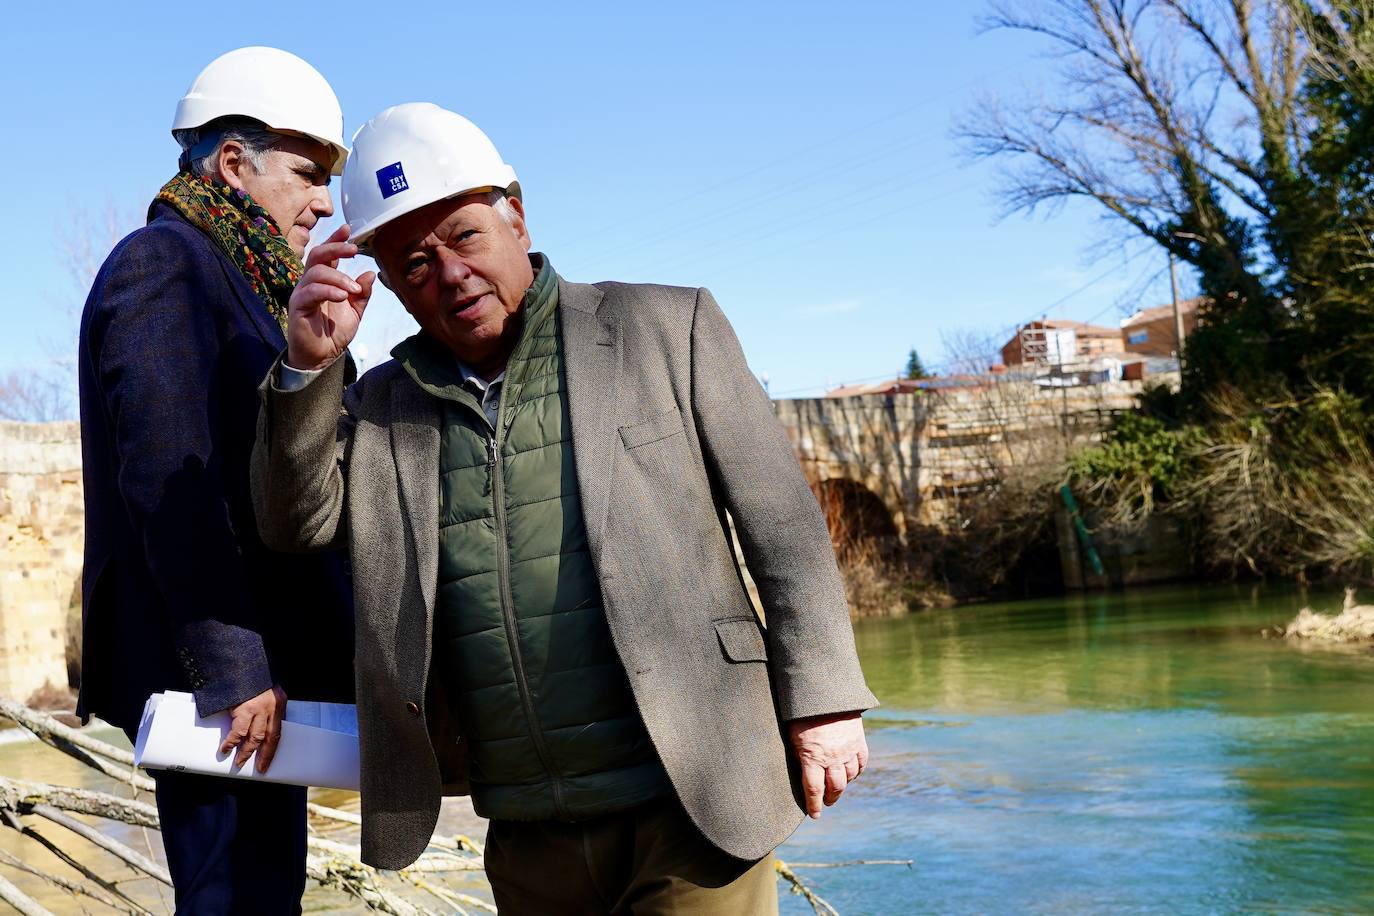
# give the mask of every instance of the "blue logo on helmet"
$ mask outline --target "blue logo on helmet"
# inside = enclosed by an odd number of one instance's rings
[[[376,171],[376,176],[382,197],[386,199],[409,188],[401,163],[399,161]]]

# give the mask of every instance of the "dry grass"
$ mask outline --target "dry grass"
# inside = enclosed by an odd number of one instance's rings
[[[1347,588],[1343,608],[1340,614],[1334,615],[1317,613],[1306,607],[1281,631],[1287,639],[1313,641],[1340,644],[1374,642],[1374,606],[1356,605],[1354,589]]]
[[[25,704],[28,708],[48,713],[64,724],[79,728],[80,722],[74,713],[77,703],[77,698],[73,690],[66,686],[55,686],[49,682],[45,682],[44,686],[34,691],[28,698]]]
[[[1367,578],[1374,570],[1374,458],[1367,442],[1359,438],[1344,437],[1326,445],[1327,454],[1322,457],[1323,474],[1300,478],[1293,486],[1293,522],[1301,533],[1302,558],[1305,563],[1335,573]]]
[[[838,490],[813,484],[813,490],[825,516],[840,570],[844,579],[851,618],[896,616],[920,609],[947,606],[953,603],[952,597],[931,575],[929,567],[921,563],[915,554],[903,548],[896,533],[885,527],[875,527],[873,518],[846,504]]]
[[[1230,390],[1213,397],[1211,407],[1218,420],[1210,424],[1193,457],[1195,470],[1183,488],[1174,510],[1189,513],[1197,522],[1204,557],[1210,566],[1301,577],[1340,575],[1367,579],[1374,571],[1374,455],[1367,440],[1346,416],[1349,400],[1332,391],[1320,391],[1307,400],[1255,403]]]
[[[896,616],[911,610],[905,596],[900,571],[884,561],[875,552],[865,551],[851,551],[841,557],[840,565],[844,580],[852,617],[871,617]]]
[[[812,488],[825,517],[839,566],[844,579],[851,617],[893,616],[905,613],[910,609],[904,595],[906,573],[895,559],[896,539],[886,532],[867,530],[864,517],[845,501],[836,489],[815,484]]]

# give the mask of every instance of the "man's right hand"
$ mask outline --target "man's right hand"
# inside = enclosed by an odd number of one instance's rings
[[[257,750],[256,770],[260,773],[266,773],[278,746],[281,735],[281,726],[286,710],[288,695],[277,685],[268,690],[228,710],[232,720],[229,732],[220,749],[220,753],[227,754],[237,746],[238,750],[234,763],[235,768],[242,767]]]
[[[338,269],[338,261],[356,256],[358,247],[348,242],[349,226],[344,223],[327,240],[311,249],[305,263],[306,269],[290,298],[287,331],[287,365],[298,370],[316,370],[325,368],[343,354],[356,335],[376,278],[375,272],[366,272],[355,280]]]

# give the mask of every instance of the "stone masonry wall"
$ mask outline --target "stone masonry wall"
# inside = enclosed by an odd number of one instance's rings
[[[813,481],[845,480],[860,484],[884,503],[899,534],[926,527],[940,529],[959,520],[959,498],[995,484],[1007,469],[1034,462],[1056,462],[1075,448],[1098,439],[1116,414],[1134,406],[1143,386],[1141,382],[1121,382],[1060,388],[1041,386],[1027,380],[1004,380],[978,387],[915,393],[774,401],[775,411],[797,452],[804,470]],[[1157,377],[1150,383],[1171,382],[1169,377]]]
[[[79,427],[76,423],[31,424],[0,421],[0,695],[22,701],[47,684],[60,688],[67,686],[66,649],[68,612],[75,594],[78,599],[84,534]]]

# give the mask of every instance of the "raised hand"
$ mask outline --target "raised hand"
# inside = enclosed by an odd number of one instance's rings
[[[864,770],[868,761],[868,752],[860,712],[852,712],[795,720],[788,723],[789,736],[800,765],[803,795],[808,815],[814,819],[820,818],[823,807],[834,804],[848,785]]]
[[[376,278],[375,272],[369,271],[355,280],[338,269],[338,261],[356,256],[358,247],[348,242],[349,226],[344,223],[327,240],[311,249],[305,263],[306,269],[290,298],[287,328],[287,365],[298,370],[321,370],[342,355],[356,335]]]

